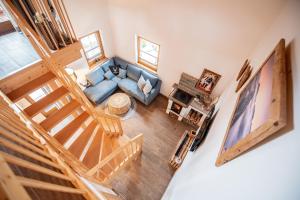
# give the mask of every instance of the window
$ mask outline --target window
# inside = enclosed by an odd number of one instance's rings
[[[138,53],[138,63],[143,65],[152,70],[157,71],[157,68],[159,56],[159,52],[160,46],[141,37],[137,37],[137,41],[138,49],[137,47]]]
[[[105,58],[104,52],[100,35],[99,31],[97,31],[81,38],[81,43],[83,47],[86,58],[90,66]]]

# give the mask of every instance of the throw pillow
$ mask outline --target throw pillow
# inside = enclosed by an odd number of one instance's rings
[[[109,80],[110,80],[116,76],[109,70],[104,74],[104,76],[105,78]]]
[[[143,76],[141,75],[139,79],[137,84],[140,90],[143,91],[144,85],[145,87],[146,82]]]
[[[113,65],[108,67],[110,68],[110,69],[112,73],[116,76],[120,73],[119,72],[120,65]]]
[[[147,80],[145,85],[143,89],[143,92],[147,97],[148,95],[151,91],[152,90],[152,86],[149,80]]]
[[[119,68],[119,72],[118,77],[120,77],[122,79],[126,78],[127,70],[125,70],[121,68]]]

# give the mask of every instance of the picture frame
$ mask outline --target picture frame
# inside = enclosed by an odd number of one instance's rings
[[[242,67],[239,72],[237,77],[236,80],[237,81],[241,78],[245,71],[249,66],[250,64],[248,59],[246,59]]]
[[[202,73],[201,77],[200,78],[197,82],[195,86],[195,88],[207,94],[211,94],[216,85],[220,79],[221,77],[222,76],[218,74],[205,68]]]
[[[275,133],[286,125],[286,106],[286,80],[285,51],[285,43],[284,39],[281,39],[272,52],[267,58],[258,70],[243,89],[239,95],[224,138],[215,165],[220,166],[240,155]]]
[[[238,92],[243,85],[245,84],[250,77],[252,72],[252,67],[249,65],[247,65],[245,69],[243,74],[242,74],[240,78],[237,86],[235,92]]]

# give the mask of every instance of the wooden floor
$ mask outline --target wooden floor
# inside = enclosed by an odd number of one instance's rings
[[[115,190],[125,196],[127,200],[160,200],[174,172],[168,165],[168,161],[181,135],[186,129],[190,130],[191,127],[169,116],[165,112],[167,105],[167,99],[162,96],[158,96],[151,105],[145,106],[138,102],[137,107],[137,113],[131,118],[122,122],[123,127],[126,134],[132,137],[140,133],[144,133],[144,143],[142,156],[135,161],[117,175],[112,181],[112,185]]]

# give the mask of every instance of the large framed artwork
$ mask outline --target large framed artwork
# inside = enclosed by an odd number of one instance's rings
[[[285,42],[282,38],[278,44],[260,68],[243,88],[239,96],[222,144],[215,166],[219,166],[235,158],[282,128],[286,125],[286,78],[285,55]]]

